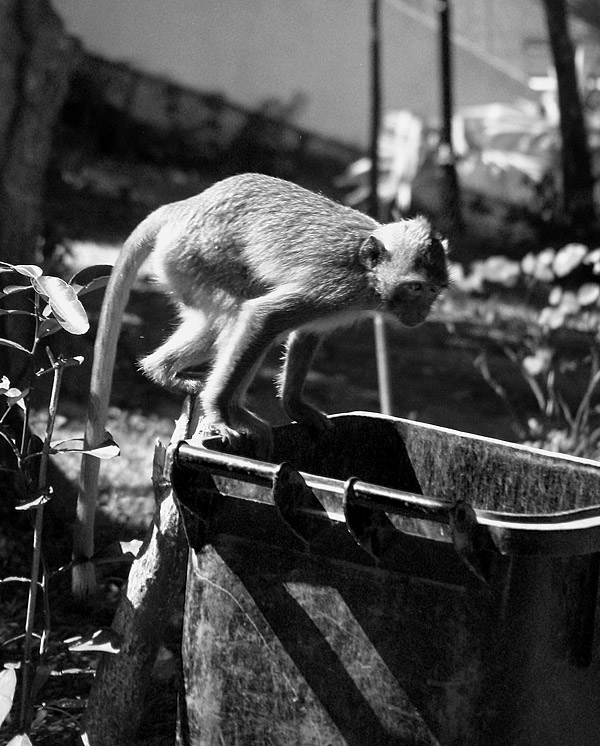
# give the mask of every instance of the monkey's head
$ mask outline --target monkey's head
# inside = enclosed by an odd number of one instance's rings
[[[414,219],[383,225],[373,231],[359,248],[359,261],[369,274],[378,305],[377,310],[393,317],[406,326],[416,326],[425,320],[434,302],[448,283],[447,244],[436,235],[425,218],[419,217]]]

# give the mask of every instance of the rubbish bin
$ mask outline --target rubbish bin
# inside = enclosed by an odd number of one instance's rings
[[[495,746],[596,746],[600,741],[600,672],[594,645],[600,535],[600,464],[397,418],[355,412],[332,417],[333,428],[316,445],[299,425],[276,428],[274,464],[233,456],[183,442],[176,449],[172,480],[184,514],[191,545],[186,592],[183,644],[184,701],[178,725],[179,743],[197,746],[382,746],[389,745]]]

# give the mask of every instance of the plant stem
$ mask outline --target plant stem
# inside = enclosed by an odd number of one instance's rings
[[[588,385],[578,408],[573,429],[573,438],[575,442],[579,439],[582,430],[587,427],[589,416],[591,399],[596,388],[600,382],[600,363],[598,357],[598,352],[594,347],[591,354],[592,363]]]
[[[482,351],[475,360],[474,363],[484,380],[504,403],[511,418],[511,423],[518,437],[521,441],[525,440],[528,434],[515,410],[505,389],[494,377],[490,370],[486,352]]]
[[[32,708],[31,695],[31,688],[34,668],[32,658],[33,632],[42,550],[42,536],[44,505],[36,507],[33,543],[33,552],[26,619],[22,664],[23,683],[21,705],[21,733],[28,733],[30,728]],[[47,472],[51,442],[56,418],[58,401],[63,371],[63,365],[61,360],[56,361],[48,349],[48,354],[53,365],[54,371],[52,388],[48,411],[48,418],[45,436],[41,454],[38,478],[38,490],[41,494],[46,486]],[[47,578],[43,577],[43,590],[47,593]],[[46,639],[50,621],[46,619],[45,628]]]

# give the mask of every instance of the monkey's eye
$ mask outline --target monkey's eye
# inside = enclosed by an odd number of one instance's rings
[[[410,283],[407,283],[406,287],[408,291],[414,294],[418,294],[422,292],[423,290],[423,284],[419,282],[414,282]]]

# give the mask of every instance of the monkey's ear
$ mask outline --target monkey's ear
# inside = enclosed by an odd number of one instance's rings
[[[359,261],[365,268],[371,270],[379,263],[386,253],[385,245],[379,239],[372,235],[370,235],[360,246],[358,255]]]
[[[441,243],[444,251],[445,256],[448,258],[450,255],[450,250],[449,243],[448,239],[438,236],[438,241],[439,239]]]

